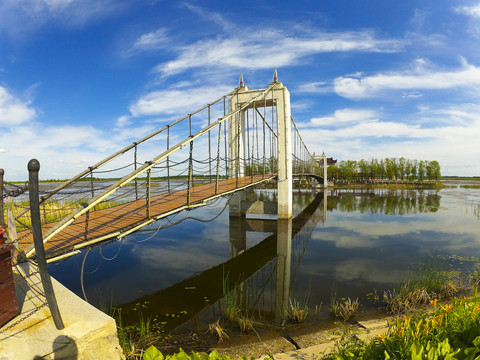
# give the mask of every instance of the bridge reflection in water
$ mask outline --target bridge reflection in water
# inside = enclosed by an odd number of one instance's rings
[[[159,291],[121,306],[123,324],[137,323],[140,317],[152,319],[152,325],[164,324],[167,330],[172,330],[193,319],[198,320],[202,313],[210,311],[217,318],[224,315],[225,300],[237,302],[234,306],[251,316],[261,313],[263,318],[280,325],[290,298],[290,290],[295,280],[295,276],[313,230],[319,221],[325,221],[326,205],[325,192],[315,193],[312,202],[291,220],[265,220],[253,219],[242,216],[234,216],[243,195],[234,196],[230,200],[229,232],[230,236],[230,259],[205,271]],[[272,233],[254,246],[247,250],[246,237],[247,231],[258,231]]]

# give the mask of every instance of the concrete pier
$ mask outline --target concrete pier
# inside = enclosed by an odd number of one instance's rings
[[[52,318],[48,306],[42,306],[45,302],[41,279],[34,264],[28,263],[22,263],[13,267],[17,299],[21,314],[0,328],[0,360],[65,359],[85,360],[110,359],[124,359],[118,340],[115,320],[78,297],[52,277],[52,282],[65,328],[57,331]]]

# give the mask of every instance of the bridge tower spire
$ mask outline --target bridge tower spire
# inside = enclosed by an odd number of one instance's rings
[[[238,88],[242,88],[245,87],[245,84],[244,80],[243,73],[240,73],[239,82]]]
[[[272,83],[277,83],[279,82],[278,79],[277,69],[275,67],[274,71]]]

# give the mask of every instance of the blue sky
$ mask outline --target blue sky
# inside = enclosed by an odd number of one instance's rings
[[[439,161],[443,175],[480,175],[480,1],[409,1],[371,0],[230,2],[226,1],[1,0],[0,5],[0,167],[5,168],[7,180],[26,179],[26,162],[34,157],[41,161],[41,178],[65,178],[75,174],[142,136],[222,96],[237,86],[239,74],[244,73],[246,86],[263,89],[271,81],[274,67],[278,69],[279,79],[291,92],[292,114],[309,149],[339,159],[401,157]]]

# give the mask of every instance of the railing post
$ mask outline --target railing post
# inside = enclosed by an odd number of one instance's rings
[[[90,171],[90,187],[92,199],[94,196],[94,192],[93,175],[93,168],[91,167],[89,167]]]
[[[211,132],[209,129],[208,134],[208,144],[209,152],[208,150],[209,157],[208,155],[209,165],[209,183],[213,182],[212,181],[212,173],[211,154]],[[211,123],[211,111],[210,104],[208,104],[208,125],[212,124]]]
[[[134,170],[137,170],[137,142],[135,142],[134,145]],[[138,200],[138,184],[137,177],[135,177],[135,199]]]
[[[37,159],[33,159],[28,162],[29,180],[29,192],[30,206],[32,229],[35,249],[39,271],[45,294],[50,311],[56,327],[59,330],[63,329],[64,325],[61,317],[48,270],[43,240],[40,217],[39,200],[39,196],[38,173],[40,169],[40,164]]]
[[[167,183],[168,193],[170,193],[170,170],[169,157],[168,155],[166,160],[167,174]],[[170,148],[170,127],[168,124],[167,129],[167,152]]]
[[[150,218],[150,213],[151,195],[151,169],[148,169],[147,174],[147,193],[146,195],[147,199],[146,216],[149,220]]]
[[[215,190],[215,194],[219,193],[218,192],[219,175],[220,163],[221,145],[221,133],[222,123],[220,123],[219,126],[218,142],[217,155],[216,177]]]
[[[84,239],[85,243],[88,239],[88,230],[89,220],[89,216],[90,212],[88,210],[85,215],[85,224]]]
[[[189,166],[188,182],[187,187],[187,206],[190,206],[191,200],[191,189],[193,186],[193,141],[191,141],[190,143],[190,147]]]
[[[4,205],[3,195],[4,189],[4,169],[1,169],[0,167],[0,226],[5,227],[4,216],[4,209],[3,211]]]

